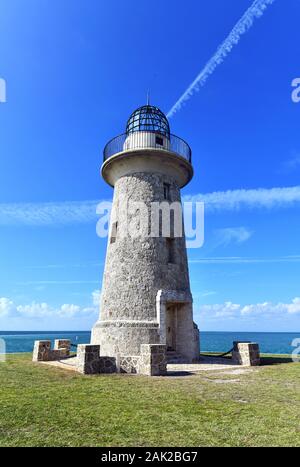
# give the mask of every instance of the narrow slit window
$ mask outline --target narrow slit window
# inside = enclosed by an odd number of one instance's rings
[[[172,238],[166,238],[167,246],[168,264],[175,264],[175,246],[174,239]]]
[[[163,186],[164,194],[164,199],[166,200],[170,200],[170,184],[166,183],[165,182]]]
[[[114,222],[112,225],[111,235],[110,242],[111,243],[115,243],[116,241],[118,225],[118,222]]]

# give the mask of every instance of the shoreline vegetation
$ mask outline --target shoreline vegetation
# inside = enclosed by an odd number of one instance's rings
[[[289,355],[262,355],[262,366],[253,368],[236,367],[225,370],[203,371],[193,374],[186,373],[154,378],[128,375],[112,375],[84,376],[65,370],[45,365],[31,363],[32,354],[8,354],[6,363],[0,363],[0,446],[162,446],[300,446],[299,418],[300,414],[300,382],[299,375],[300,363],[293,363]]]

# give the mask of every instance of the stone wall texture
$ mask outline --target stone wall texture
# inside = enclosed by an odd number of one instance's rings
[[[185,350],[186,358],[191,361],[199,358],[199,351],[196,347],[198,329],[194,329],[192,305],[186,249],[184,236],[172,239],[172,248],[174,261],[170,262],[168,238],[162,237],[147,237],[140,223],[139,208],[131,210],[127,219],[128,202],[144,202],[149,210],[151,203],[165,201],[164,183],[169,185],[168,202],[181,201],[180,190],[173,177],[156,173],[139,173],[120,177],[115,185],[111,223],[118,227],[114,229],[114,241],[108,241],[105,269],[103,279],[100,316],[92,331],[91,343],[100,345],[103,354],[111,356],[122,355],[135,356],[140,355],[141,344],[166,344],[160,327],[164,324],[158,320],[157,297],[159,291],[173,291],[174,296],[184,294],[188,297],[188,303],[181,307],[180,324],[177,331],[178,349]],[[123,235],[129,220],[130,224],[135,226],[140,235],[131,236]]]
[[[232,354],[232,358],[233,362],[239,365],[248,366],[256,366],[260,365],[260,352],[258,343],[242,342],[234,342],[234,345]]]
[[[141,347],[141,352],[139,366],[139,374],[150,376],[155,376],[166,375],[167,371],[166,350],[166,346],[162,345],[155,345],[143,344]]]
[[[119,360],[119,368],[118,368],[120,373],[135,374],[137,374],[139,371],[140,356],[121,356]]]
[[[77,350],[76,371],[82,374],[91,375],[105,373],[116,373],[138,374],[150,376],[154,376],[165,375],[167,370],[166,363],[166,346],[162,345],[142,345],[140,355],[136,356],[126,356],[108,357],[100,355],[100,346],[91,344],[79,344]]]
[[[116,358],[112,357],[105,357],[100,356],[100,345],[83,344],[79,344],[77,348],[77,352],[76,369],[79,373],[91,375],[94,374],[102,374],[100,373],[108,374],[117,372]]]
[[[33,353],[33,361],[37,362],[42,361],[53,361],[62,359],[67,358],[70,354],[71,343],[70,340],[65,339],[55,340],[54,347],[51,351],[51,340],[45,340],[35,341]]]

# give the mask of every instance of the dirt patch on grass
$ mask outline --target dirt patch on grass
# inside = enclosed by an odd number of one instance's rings
[[[238,369],[229,370],[222,371],[222,374],[231,375],[241,375],[249,373],[251,373],[255,370],[249,368],[245,369],[238,368]]]
[[[237,379],[215,379],[213,380],[209,380],[217,384],[225,384],[236,383],[240,383],[241,381]]]

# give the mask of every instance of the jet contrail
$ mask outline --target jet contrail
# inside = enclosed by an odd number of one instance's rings
[[[189,100],[192,95],[199,90],[199,88],[205,84],[208,78],[214,71],[218,65],[220,65],[231,51],[233,47],[239,43],[241,36],[249,30],[253,24],[255,19],[261,17],[268,6],[272,4],[275,0],[255,0],[251,6],[247,10],[235,26],[222,44],[218,48],[216,52],[213,56],[207,63],[203,69],[179,99],[170,110],[166,117],[171,118],[176,112],[180,110],[185,101]]]

